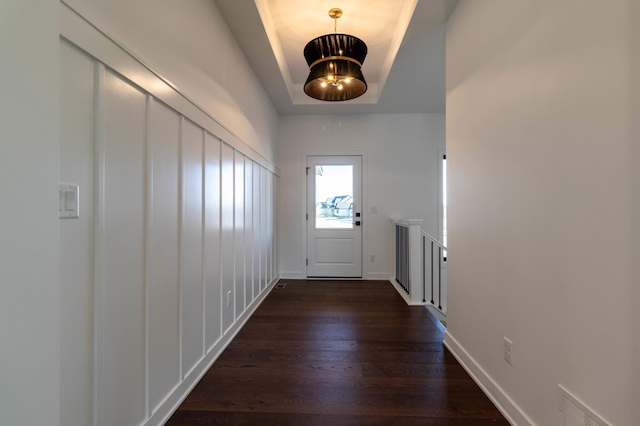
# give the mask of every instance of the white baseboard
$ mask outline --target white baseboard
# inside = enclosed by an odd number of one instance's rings
[[[426,303],[425,306],[428,311],[433,315],[441,322],[446,322],[447,316],[446,314],[439,309],[433,305],[429,303]]]
[[[372,272],[366,274],[366,278],[364,279],[373,280],[382,280],[386,281],[389,280],[388,275],[390,274],[386,273]]]
[[[419,303],[413,303],[410,298],[409,294],[407,294],[405,290],[397,283],[395,279],[392,279],[387,277],[387,279],[394,287],[397,291],[398,293],[409,306],[421,306],[425,304],[421,302]]]
[[[298,271],[285,271],[279,273],[281,279],[306,279],[306,276],[303,275],[302,272]]]
[[[159,405],[157,409],[144,424],[146,426],[159,426],[164,425],[190,393],[196,385],[238,333],[274,287],[280,278],[278,274],[253,302],[249,306],[246,310],[218,341],[218,342],[211,347],[208,352],[166,399]]]
[[[308,279],[306,275],[302,272],[298,271],[284,271],[279,273],[281,279]],[[387,273],[367,273],[363,279],[372,280],[382,280],[386,281],[390,279],[389,278]],[[335,279],[340,279],[339,277]],[[356,278],[359,279],[361,278]]]
[[[535,424],[513,400],[509,396],[458,342],[447,330],[445,334],[444,344],[447,348],[477,384],[509,422],[512,426],[535,426]]]

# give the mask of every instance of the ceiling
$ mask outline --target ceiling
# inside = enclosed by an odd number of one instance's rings
[[[423,113],[443,113],[445,109],[445,21],[459,0],[214,0],[277,110],[282,115],[305,114],[328,114]],[[332,7],[340,7],[344,14],[337,22],[337,32],[351,34],[365,41],[369,51],[362,68],[368,87],[367,93],[356,99],[339,103],[318,101],[305,95],[302,88],[309,72],[302,50],[311,39],[334,31],[334,21],[327,14]]]

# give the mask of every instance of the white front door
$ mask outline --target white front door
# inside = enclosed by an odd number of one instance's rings
[[[362,156],[307,156],[307,277],[334,277],[353,278],[362,277],[361,184]]]

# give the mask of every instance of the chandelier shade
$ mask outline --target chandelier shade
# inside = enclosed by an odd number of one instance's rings
[[[351,35],[334,33],[321,36],[309,41],[304,50],[304,55],[310,69],[310,73],[304,85],[304,92],[310,97],[325,101],[343,101],[356,98],[364,94],[367,90],[367,84],[362,73],[361,68],[368,51],[366,44],[360,39]]]

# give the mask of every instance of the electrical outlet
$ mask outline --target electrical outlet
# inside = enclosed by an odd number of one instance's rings
[[[503,356],[506,362],[507,361],[509,364],[513,365],[512,360],[512,346],[513,342],[509,339],[506,337],[504,337],[503,348]]]
[[[227,307],[229,307],[231,303],[231,296],[232,292],[230,291],[228,291],[227,294]]]
[[[373,254],[372,254],[370,256],[370,262],[374,262],[376,261],[375,259],[375,255]]]

